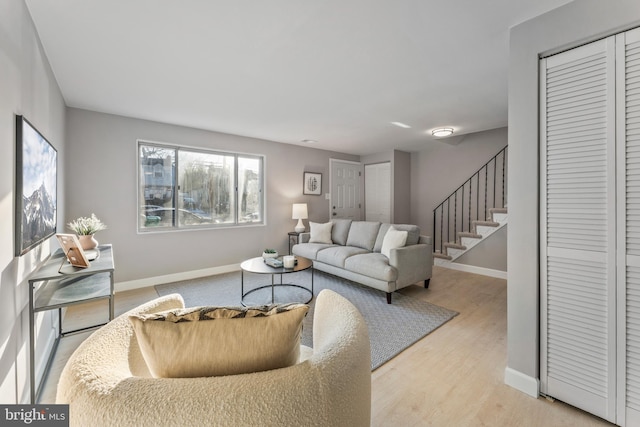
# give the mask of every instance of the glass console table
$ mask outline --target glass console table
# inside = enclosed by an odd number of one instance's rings
[[[30,382],[31,404],[38,402],[41,387],[48,374],[54,356],[61,338],[67,335],[85,331],[102,326],[105,323],[67,331],[63,331],[63,322],[62,309],[69,306],[99,300],[107,299],[109,304],[109,321],[114,318],[114,266],[112,245],[102,245],[97,247],[98,257],[90,263],[90,268],[77,268],[70,265],[61,249],[52,254],[44,264],[29,277],[29,305],[30,348]],[[40,381],[36,387],[35,342],[35,313],[54,309],[58,309],[58,328],[57,335]]]

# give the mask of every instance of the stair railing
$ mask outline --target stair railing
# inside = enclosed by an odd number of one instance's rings
[[[507,166],[508,146],[506,146],[486,163],[466,181],[461,185],[448,197],[433,210],[433,219],[434,251],[439,247],[439,252],[443,253],[443,243],[456,241],[458,232],[472,232],[472,224],[474,220],[485,220],[489,208],[502,208],[506,206],[506,195],[507,179],[506,170]]]

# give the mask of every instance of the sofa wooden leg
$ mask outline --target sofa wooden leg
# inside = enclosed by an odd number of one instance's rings
[[[427,278],[424,282],[424,288],[427,289],[428,289],[430,282],[430,277],[428,280]]]
[[[388,292],[386,293],[387,303],[387,304],[391,304],[392,300],[392,293]]]

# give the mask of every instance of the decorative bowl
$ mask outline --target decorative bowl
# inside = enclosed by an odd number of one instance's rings
[[[271,249],[267,249],[262,253],[262,257],[265,259],[270,258],[277,258],[278,256],[278,252],[275,250]]]

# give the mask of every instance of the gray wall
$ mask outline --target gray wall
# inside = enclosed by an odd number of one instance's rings
[[[507,145],[507,128],[500,128],[492,130],[466,135],[457,145],[450,145],[446,143],[433,143],[427,148],[411,155],[411,223],[417,224],[425,234],[433,236],[433,210],[474,173],[503,148]]]
[[[572,2],[562,7],[514,27],[510,33],[509,98],[509,212],[508,257],[508,361],[506,376],[507,383],[533,395],[538,393],[534,390],[539,376],[539,260],[538,243],[539,229],[538,216],[539,212],[538,195],[539,172],[538,113],[538,60],[539,54],[566,47],[572,47],[621,30],[640,25],[640,2],[636,0],[603,1],[595,0],[583,0]]]
[[[73,166],[67,188],[68,200],[67,220],[95,213],[109,228],[96,236],[99,241],[113,243],[116,266],[116,283],[236,264],[244,259],[260,255],[265,247],[274,247],[284,254],[288,249],[287,231],[292,231],[297,221],[291,219],[292,203],[308,202],[309,220],[316,222],[328,222],[329,202],[323,196],[329,189],[329,158],[359,161],[359,157],[349,155],[249,138],[70,108],[67,115],[69,147],[68,164]],[[266,156],[266,226],[254,226],[179,232],[137,233],[136,144],[137,139],[262,155]],[[324,174],[322,196],[302,195],[302,179],[305,170]]]
[[[40,43],[24,1],[0,0],[0,107],[0,218],[0,335],[0,403],[25,403],[28,399],[28,359],[29,337],[28,304],[28,284],[25,279],[50,253],[51,239],[19,258],[14,257],[15,122],[15,115],[24,115],[58,150],[58,230],[62,228],[64,214],[65,124],[65,109],[63,99]],[[44,353],[52,335],[51,327],[56,318],[51,312],[40,316],[39,352]]]
[[[456,263],[474,266],[507,272],[507,226],[504,226],[490,235],[467,252],[455,260]]]
[[[392,175],[394,178],[392,185],[392,195],[393,205],[392,209],[393,215],[393,222],[398,224],[411,223],[411,154],[403,151],[394,150],[393,154],[392,171]]]

